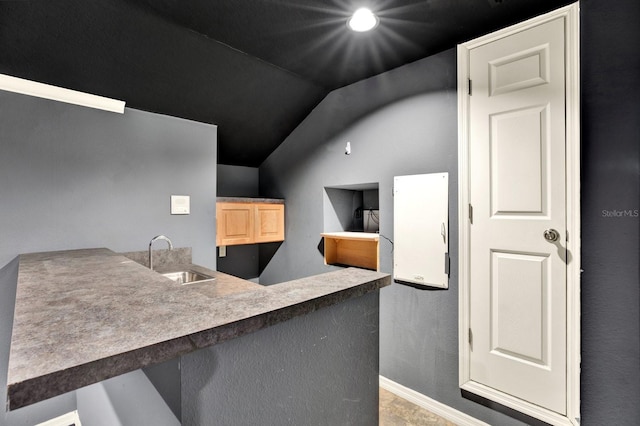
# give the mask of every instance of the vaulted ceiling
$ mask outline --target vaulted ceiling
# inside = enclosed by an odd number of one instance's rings
[[[459,43],[570,3],[564,0],[109,0],[0,0],[0,73],[123,100],[130,107],[218,125],[219,163],[257,167],[330,91],[452,47]],[[368,33],[354,33],[347,29],[346,22],[351,13],[360,6],[369,6],[379,17],[379,27]]]

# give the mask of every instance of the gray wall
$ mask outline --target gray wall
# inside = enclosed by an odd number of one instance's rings
[[[379,292],[373,292],[255,332],[187,355],[182,357],[183,426],[215,425],[220,426],[252,425],[277,426],[286,425],[299,426],[334,425],[369,426],[378,424],[378,314]]]
[[[165,403],[153,384],[146,378],[142,370],[137,370],[79,389],[76,393],[78,415],[83,426],[133,426],[142,425],[165,426],[180,426],[180,422],[171,410]],[[178,376],[177,387],[180,390],[180,380]]]
[[[450,178],[451,269],[450,288],[445,291],[422,291],[396,284],[381,291],[381,375],[493,425],[522,424],[516,420],[462,397],[458,385],[458,326],[457,159],[456,62],[453,49],[331,93],[260,167],[260,183],[262,195],[287,198],[286,240],[262,274],[261,283],[277,282],[327,270],[316,247],[323,229],[323,187],[379,181],[381,234],[393,239],[391,186],[394,175],[448,171]],[[640,110],[635,88],[640,87],[640,68],[637,50],[640,37],[640,3],[635,0],[604,3],[593,0],[581,1],[582,143],[583,150],[582,199],[583,276],[582,285],[582,425],[634,425],[640,423],[640,349],[639,230],[638,217],[605,218],[604,210],[637,210],[640,197]],[[382,271],[392,272],[391,246],[383,240],[380,250]],[[353,154],[345,156],[343,152],[346,141],[351,141]]]
[[[582,270],[582,411],[583,425],[640,425],[640,306],[640,281],[639,266],[640,244],[640,223],[638,215],[617,217],[615,211],[637,211],[640,207],[640,102],[637,94],[640,83],[640,2],[633,0],[607,2],[585,0],[581,2],[582,98]]]
[[[457,141],[455,75],[455,52],[451,50],[330,93],[268,159],[260,166],[260,187],[262,195],[285,198],[287,205],[285,221],[286,240],[261,275],[261,283],[269,284],[334,269],[324,265],[322,256],[317,249],[321,232],[337,230],[324,228],[324,187],[339,187],[362,184],[379,184],[381,234],[392,239],[392,176],[399,175],[448,171],[451,176],[450,188],[455,189],[457,171]],[[384,239],[380,248],[382,271],[391,271],[391,245]],[[348,140],[351,144],[352,155],[344,155],[344,146]],[[451,193],[451,210],[455,212],[455,193]]]
[[[216,186],[216,127],[129,109],[122,115],[4,92],[0,92],[0,230],[0,399],[6,400],[6,378],[17,270],[15,258],[21,253],[88,247],[107,247],[118,252],[145,250],[152,236],[163,233],[170,237],[177,247],[192,246],[194,263],[215,268],[215,229],[214,225]],[[70,394],[5,414],[0,415],[0,425],[31,425],[75,408],[75,394]],[[191,212],[190,216],[170,216],[169,199],[171,194],[191,195]]]
[[[251,167],[227,165],[217,164],[217,197],[259,197],[259,169],[256,167]]]

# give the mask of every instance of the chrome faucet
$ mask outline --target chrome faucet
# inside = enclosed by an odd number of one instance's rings
[[[153,262],[152,247],[153,243],[157,240],[165,240],[168,244],[169,250],[173,250],[173,246],[171,240],[167,237],[163,235],[159,235],[153,238],[152,238],[149,244],[149,267],[152,271],[153,269]]]

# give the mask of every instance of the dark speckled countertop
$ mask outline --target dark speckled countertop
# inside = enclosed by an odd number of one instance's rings
[[[168,360],[195,350],[237,337],[347,299],[360,296],[390,284],[389,274],[354,268],[337,271],[265,287],[248,281],[193,265],[188,265],[216,277],[216,281],[180,285],[121,255],[104,248],[20,255],[19,271],[8,375],[8,409],[15,409],[152,364]]]

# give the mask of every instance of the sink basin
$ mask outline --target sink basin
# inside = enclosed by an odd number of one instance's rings
[[[162,273],[162,275],[168,278],[181,285],[194,283],[198,282],[211,281],[215,280],[215,277],[198,272],[190,270],[186,270],[184,271],[179,271]]]

